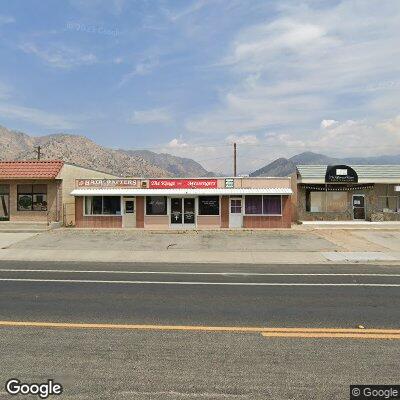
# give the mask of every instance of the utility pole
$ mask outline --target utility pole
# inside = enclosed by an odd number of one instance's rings
[[[237,147],[236,143],[233,143],[233,167],[234,177],[238,176],[237,175]]]
[[[40,160],[41,156],[41,146],[36,146],[38,147],[35,147],[37,154],[37,160]]]

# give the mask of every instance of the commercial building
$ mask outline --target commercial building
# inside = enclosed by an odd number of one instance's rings
[[[78,179],[72,194],[75,198],[75,219],[77,227],[103,228],[185,229],[251,228],[291,228],[291,206],[290,195],[292,194],[290,178],[258,178],[238,177],[240,178],[148,179]]]
[[[295,196],[297,202],[296,217],[299,221],[322,220],[330,221],[337,220],[400,221],[400,165],[334,165],[330,166],[324,165],[297,165],[297,192]]]
[[[75,225],[75,206],[74,197],[69,193],[74,189],[76,177],[89,177],[108,178],[114,176],[109,174],[78,166],[58,160],[37,160],[33,161],[6,161],[0,162],[0,221],[43,222],[50,224],[54,222],[67,225]]]

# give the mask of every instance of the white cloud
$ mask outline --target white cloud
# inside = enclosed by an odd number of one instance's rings
[[[136,125],[149,124],[162,124],[172,122],[173,118],[169,110],[165,108],[153,108],[155,109],[141,110],[135,110],[132,114],[128,120],[131,123]]]
[[[173,138],[167,145],[167,147],[173,149],[178,149],[187,148],[188,146],[189,145],[182,140],[183,139],[177,138]]]
[[[72,129],[76,128],[76,123],[68,119],[62,115],[51,113],[36,108],[24,107],[7,103],[0,103],[0,116],[3,118],[26,121],[42,127],[54,129]]]
[[[189,116],[185,125],[188,130],[196,134],[208,134],[218,136],[258,133],[268,130],[278,131],[283,135],[290,133],[290,142],[303,141],[328,114],[333,120],[360,120],[367,118],[371,126],[398,113],[400,106],[396,85],[388,82],[397,82],[400,60],[400,49],[398,45],[400,34],[400,2],[387,2],[384,7],[379,0],[364,2],[349,0],[316,6],[316,2],[308,1],[297,3],[289,1],[279,2],[277,14],[264,22],[240,30],[217,66],[228,74],[230,83],[220,90],[219,101],[203,113]],[[340,127],[327,119],[322,125],[328,132]],[[380,137],[377,131],[374,140],[379,141]],[[371,90],[372,85],[380,90]]]
[[[226,138],[226,142],[230,143],[245,144],[256,144],[259,142],[258,138],[254,135],[240,135],[242,136],[234,135],[230,135]]]
[[[0,14],[0,26],[3,25],[13,23],[15,22],[15,18],[11,16],[7,15],[4,15]]]
[[[20,49],[26,53],[35,55],[47,64],[53,67],[67,69],[85,65],[91,65],[97,63],[97,57],[91,53],[84,53],[77,49],[60,44],[56,45],[54,44],[46,48],[42,48],[31,42],[28,42],[21,45]]]
[[[159,58],[154,56],[150,57],[148,57],[144,58],[134,66],[133,70],[129,72],[124,75],[123,76],[118,84],[119,87],[123,86],[136,76],[141,76],[146,75],[152,72],[159,64]]]
[[[338,121],[330,119],[328,120],[325,119],[321,121],[321,128],[326,129],[328,129],[333,127],[338,124]]]

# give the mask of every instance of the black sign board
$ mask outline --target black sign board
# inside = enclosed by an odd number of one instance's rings
[[[358,176],[355,170],[349,166],[343,165],[334,165],[332,166],[328,166],[325,177],[325,182],[340,183],[358,183]]]

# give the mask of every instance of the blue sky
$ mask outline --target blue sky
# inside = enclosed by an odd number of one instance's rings
[[[238,142],[240,172],[248,172],[280,156],[288,156],[308,150],[335,155],[367,155],[400,153],[400,4],[398,0],[299,1],[217,0],[179,1],[77,0],[63,1],[28,0],[1,3],[0,15],[0,124],[35,135],[64,132],[84,135],[103,145],[116,148],[146,148],[194,158],[210,169],[226,173],[231,170],[231,142]]]

